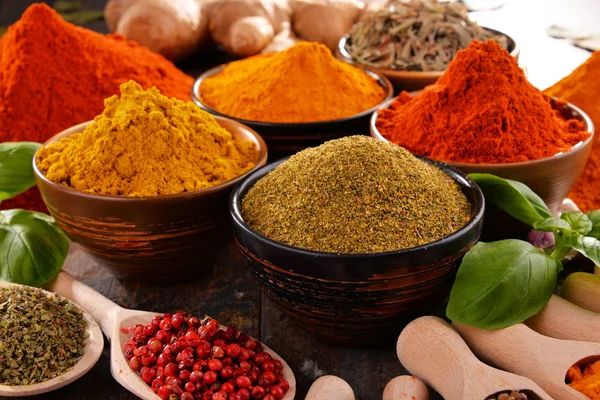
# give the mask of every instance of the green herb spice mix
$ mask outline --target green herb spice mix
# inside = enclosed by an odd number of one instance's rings
[[[0,288],[0,385],[25,385],[39,383],[60,376],[72,368],[84,354],[87,324],[81,312],[67,300],[58,296],[47,296],[43,290],[25,287]]]
[[[300,151],[257,182],[242,200],[242,215],[247,224],[260,233],[274,240],[297,247],[318,251],[340,253],[372,253],[405,249],[433,242],[460,229],[470,219],[470,204],[453,179],[435,166],[420,160],[401,147],[364,136],[353,136],[327,142],[320,146]]]

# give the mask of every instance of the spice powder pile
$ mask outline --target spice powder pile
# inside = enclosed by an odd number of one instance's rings
[[[414,97],[404,91],[389,109],[380,111],[376,124],[378,130],[387,139],[408,149],[411,153],[443,161],[485,164],[493,164],[519,162],[549,157],[561,152],[570,150],[573,146],[589,137],[582,122],[575,120],[565,120],[552,107],[549,99],[529,82],[513,57],[496,43],[490,40],[484,42],[473,41],[466,50],[460,50],[444,74],[436,83],[425,88],[422,93]]]
[[[386,94],[384,88],[371,76],[361,69],[337,60],[326,46],[318,43],[301,42],[282,52],[255,56],[228,64],[222,71],[203,81],[200,89],[203,101],[209,106],[226,115],[252,121],[284,123],[301,123],[334,120],[353,116],[374,107],[382,101]]]
[[[185,74],[162,56],[120,35],[103,35],[64,21],[56,11],[43,3],[31,5],[17,22],[10,27],[0,40],[0,142],[15,141],[30,141],[42,143],[63,130],[92,119],[102,112],[104,99],[117,93],[121,84],[133,79],[145,88],[156,86],[164,95],[190,101],[190,89],[193,83],[193,78]],[[0,209],[23,208],[45,211],[45,207],[36,187],[15,198],[2,202]]]
[[[252,141],[235,139],[230,132],[220,126],[213,116],[193,104],[164,96],[155,88],[145,91],[136,83],[131,81],[121,86],[121,97],[115,95],[105,101],[106,109],[83,132],[74,134],[57,142],[43,147],[38,151],[37,166],[49,180],[69,186],[87,193],[136,197],[165,195],[189,192],[214,186],[229,181],[254,167],[255,146]]]
[[[87,336],[86,330],[87,324],[81,312],[67,300],[56,295],[49,296],[41,289],[14,286],[0,289],[0,385],[27,385],[43,382],[61,375],[70,370],[84,353]]]
[[[569,194],[570,198],[585,212],[600,209],[600,187],[597,183],[600,179],[600,132],[600,101],[598,101],[598,93],[600,93],[600,51],[595,51],[588,60],[574,70],[571,74],[544,91],[548,96],[554,96],[571,103],[580,108],[592,119],[596,132],[591,154],[584,171]]]
[[[353,136],[327,142],[321,146],[307,149],[293,156],[256,183],[242,200],[242,215],[249,226],[265,236],[292,246],[319,251],[339,253],[373,253],[409,248],[433,242],[461,228],[470,219],[470,204],[453,179],[436,167],[416,158],[403,148],[368,137]]]

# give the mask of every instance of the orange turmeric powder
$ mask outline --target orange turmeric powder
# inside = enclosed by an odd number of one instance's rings
[[[583,369],[577,365],[572,366],[568,371],[566,377],[568,386],[578,391],[592,400],[600,400],[600,360],[588,365]]]
[[[385,91],[374,78],[361,69],[335,59],[327,47],[319,43],[301,42],[283,52],[256,56],[230,63],[224,70],[203,81],[200,88],[202,99],[208,106],[223,114],[237,118],[253,121],[287,123],[300,123],[332,120],[350,117],[374,107],[384,99]]]

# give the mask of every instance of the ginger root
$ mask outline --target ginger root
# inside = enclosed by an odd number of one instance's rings
[[[292,9],[292,27],[295,33],[303,40],[319,42],[324,44],[332,50],[335,50],[341,37],[345,35],[354,23],[358,20],[365,5],[361,2],[356,0],[290,0],[290,4]]]

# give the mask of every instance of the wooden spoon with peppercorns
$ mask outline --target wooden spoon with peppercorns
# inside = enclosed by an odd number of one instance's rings
[[[128,332],[127,328],[138,324],[147,325],[151,323],[153,317],[158,316],[158,313],[126,309],[119,306],[84,284],[76,280],[63,270],[49,286],[51,290],[74,302],[84,309],[96,320],[111,343],[111,371],[114,378],[129,391],[143,399],[154,400],[159,398],[149,385],[143,381],[138,372],[131,369],[129,362],[125,356],[123,350],[125,344],[130,341],[132,334]],[[273,359],[281,361],[283,378],[289,383],[289,388],[282,400],[294,400],[296,385],[294,374],[285,361],[274,351],[262,344],[263,351],[269,353]],[[218,327],[222,330],[227,328],[223,326]]]
[[[500,394],[513,391],[517,391],[525,394],[528,400],[549,400],[553,399],[539,386],[530,379],[491,367],[478,360],[462,338],[450,325],[440,318],[429,316],[416,319],[406,326],[400,335],[397,344],[397,355],[404,367],[413,375],[417,377],[440,393],[445,400],[483,400],[499,398]]]
[[[0,397],[19,397],[36,395],[52,391],[67,385],[79,378],[89,371],[96,363],[101,356],[104,344],[104,339],[98,325],[93,318],[76,304],[73,304],[82,311],[82,315],[87,324],[86,332],[88,336],[85,342],[85,346],[84,353],[80,360],[67,372],[55,378],[35,384],[15,386],[0,385]],[[0,288],[4,288],[12,286],[20,287],[21,285],[0,281]],[[54,296],[54,294],[46,291],[44,291],[47,296]]]
[[[460,324],[454,323],[454,327],[464,339],[474,353],[483,360],[500,368],[528,377],[536,382],[553,397],[557,399],[588,400],[588,397],[568,386],[565,382],[565,378],[570,367],[591,361],[597,361],[600,357],[600,344],[596,343],[556,339],[541,335],[523,324],[517,324],[508,328],[493,330],[484,330]]]

